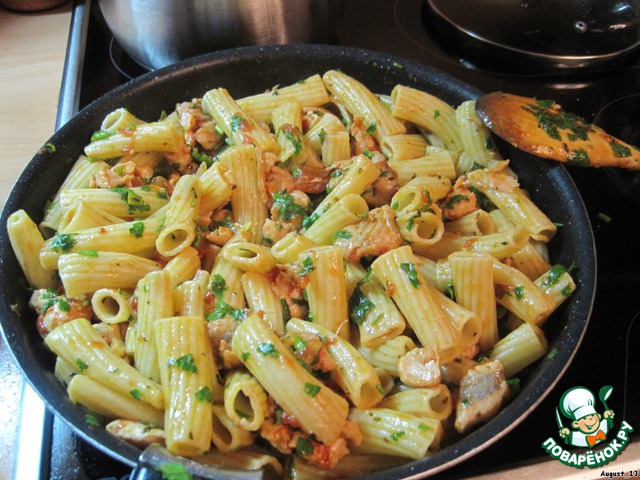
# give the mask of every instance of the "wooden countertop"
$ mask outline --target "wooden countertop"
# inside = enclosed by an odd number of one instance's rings
[[[0,8],[0,164],[2,173],[0,177],[0,207],[4,207],[6,199],[18,177],[34,154],[54,132],[58,101],[71,19],[72,4],[68,3],[60,7],[39,13],[19,13]],[[0,478],[12,478],[16,456],[16,441],[22,390],[24,383],[21,373],[7,350],[4,339],[0,343],[0,374],[3,378],[0,394],[0,452]]]

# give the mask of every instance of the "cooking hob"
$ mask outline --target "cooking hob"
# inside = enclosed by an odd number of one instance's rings
[[[640,340],[640,321],[635,319],[639,310],[640,262],[636,249],[636,222],[640,205],[633,181],[617,178],[602,170],[573,168],[569,171],[581,193],[591,220],[597,247],[598,263],[597,289],[592,317],[582,344],[568,370],[553,390],[528,418],[503,438],[471,458],[441,474],[439,478],[467,478],[483,474],[496,475],[518,465],[550,460],[540,446],[546,438],[557,435],[555,411],[563,391],[582,384],[594,391],[605,385],[613,385],[614,391],[608,403],[618,419],[624,419],[633,426],[640,427],[640,349],[634,348],[634,343]],[[640,92],[640,62],[637,55],[632,54],[614,63],[585,69],[564,69],[548,71],[532,67],[500,65],[497,69],[495,61],[483,63],[480,54],[471,59],[458,49],[455,40],[440,34],[427,1],[421,0],[347,0],[345,4],[345,15],[334,40],[335,44],[376,50],[415,60],[458,77],[484,91],[500,90],[523,95],[554,99],[591,122],[603,107],[621,98]],[[76,0],[60,101],[58,124],[62,124],[75,112],[109,90],[146,72],[125,54],[111,37],[96,2]],[[77,436],[61,421],[45,411],[42,429],[40,464],[29,468],[41,478],[123,480],[131,474],[131,467],[118,463]],[[33,458],[33,443],[20,447],[31,451],[28,458]],[[639,176],[628,173],[628,178],[637,181]],[[600,469],[585,474],[600,475]],[[567,466],[567,475],[576,472]],[[543,470],[536,479],[546,477]],[[23,417],[23,425],[31,424]],[[604,470],[616,469],[614,464]],[[26,433],[23,438],[34,438]],[[640,457],[635,464],[640,468]]]

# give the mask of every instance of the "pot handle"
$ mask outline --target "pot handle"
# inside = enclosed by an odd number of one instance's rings
[[[229,469],[202,464],[190,459],[177,456],[171,453],[165,448],[157,444],[155,444],[146,448],[140,456],[137,465],[129,477],[129,480],[163,480],[162,473],[156,468],[163,464],[173,462],[177,462],[183,465],[187,471],[191,473],[193,480],[269,480],[277,478],[271,468],[258,470],[245,470]]]

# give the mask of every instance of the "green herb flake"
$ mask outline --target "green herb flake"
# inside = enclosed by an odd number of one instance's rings
[[[82,250],[75,252],[78,254],[90,257],[98,258],[98,252],[95,250]]]
[[[169,366],[173,366],[187,372],[197,374],[198,371],[193,354],[188,354],[183,356],[176,359],[171,358],[168,362]]]
[[[39,149],[39,154],[51,153],[55,153],[56,152],[56,148],[54,144],[50,143],[46,143]]]
[[[175,461],[177,462],[167,462],[162,464],[155,468],[162,476],[162,480],[193,480],[193,477],[182,463]]]
[[[366,134],[371,135],[377,130],[377,124],[374,122],[370,124],[366,131]]]
[[[611,141],[610,146],[613,152],[617,157],[624,158],[631,156],[631,149],[625,145],[615,141]]]
[[[61,252],[68,252],[73,249],[77,242],[72,236],[76,234],[61,234],[57,233],[52,241],[51,245],[51,249],[56,253]]]
[[[345,230],[341,230],[339,231],[338,231],[334,234],[332,239],[332,243],[334,243],[339,239],[343,239],[347,240],[352,238],[352,234],[349,232]]]
[[[321,388],[320,386],[312,383],[307,382],[304,386],[304,390],[305,394],[311,397],[314,397],[320,392]]]
[[[248,124],[247,125],[247,120],[243,117],[239,115],[233,115],[231,119],[231,132],[235,132],[239,130],[247,130]]]
[[[134,399],[139,400],[142,398],[142,393],[137,389],[135,388],[129,391],[130,394]]]
[[[268,342],[266,343],[260,343],[257,347],[257,351],[263,355],[264,356],[269,356],[278,357],[279,353],[277,349],[274,344]]]
[[[296,443],[295,452],[296,455],[301,457],[311,455],[314,453],[314,446],[312,442],[308,439],[304,437],[300,437]]]
[[[95,427],[101,427],[102,425],[99,419],[94,415],[90,413],[86,413],[85,418],[87,425]]]
[[[567,159],[567,164],[574,166],[581,167],[590,167],[590,160],[587,152],[583,149],[579,149],[577,150],[572,150],[569,155]]]
[[[142,237],[143,234],[145,229],[145,225],[143,221],[138,221],[133,223],[133,224],[129,230],[130,234],[135,237],[138,238]]]
[[[212,403],[213,401],[213,397],[211,389],[207,386],[205,386],[196,392],[195,396],[198,401],[203,402]]]
[[[145,212],[151,210],[151,205],[145,203],[143,197],[132,190],[128,188],[124,187],[116,187],[111,189],[112,192],[118,193],[122,201],[124,201],[128,206],[130,212]]]
[[[279,218],[282,220],[287,221],[291,220],[295,216],[305,216],[310,214],[310,210],[309,206],[304,206],[295,202],[295,197],[285,191],[273,193],[273,208],[277,209]]]
[[[598,212],[597,217],[604,222],[607,223],[611,222],[612,218],[609,216],[601,212]]]
[[[83,372],[88,369],[89,365],[81,359],[79,358],[77,358],[75,362],[81,372]]]
[[[416,270],[415,264],[411,263],[401,263],[400,268],[408,275],[411,285],[415,288],[420,288],[420,282],[417,269]]]
[[[246,362],[250,357],[251,354],[250,353],[245,351],[246,352],[242,352],[241,357],[240,356],[242,362]]]
[[[351,321],[358,325],[362,325],[366,320],[369,312],[376,307],[371,301],[361,290],[359,286],[356,286],[349,300],[348,306],[349,310],[349,317]]]
[[[391,440],[395,441],[393,442],[398,442],[400,438],[404,437],[407,434],[403,431],[399,431],[397,432],[393,432],[390,436]]]
[[[306,256],[302,262],[302,265],[298,273],[301,276],[306,276],[310,274],[314,269],[313,259],[309,256]]]
[[[212,274],[210,283],[211,289],[215,297],[219,299],[223,297],[224,293],[228,288],[226,284],[226,280],[219,274],[217,273],[213,275]]]
[[[210,321],[222,318],[226,316],[229,316],[235,320],[239,321],[245,318],[246,314],[245,309],[236,309],[226,302],[219,300],[212,312],[207,315],[206,320]]]
[[[523,286],[517,286],[514,288],[514,292],[517,300],[523,300],[525,295],[525,287]]]

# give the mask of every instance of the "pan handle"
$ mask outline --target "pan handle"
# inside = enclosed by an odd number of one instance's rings
[[[129,480],[163,480],[162,473],[156,468],[161,465],[172,462],[180,462],[192,476],[194,480],[269,480],[277,478],[271,468],[258,470],[246,470],[228,469],[201,464],[193,460],[177,456],[171,453],[165,448],[157,444],[153,444],[145,449],[139,458],[139,462],[129,477]]]

